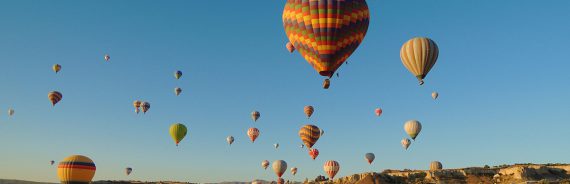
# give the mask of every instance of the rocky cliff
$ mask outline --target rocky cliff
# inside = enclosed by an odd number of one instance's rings
[[[313,181],[305,182],[307,184],[399,184],[409,183],[414,184],[477,184],[506,183],[510,184],[515,183],[533,183],[570,184],[570,165],[564,164],[516,164],[511,166],[489,167],[474,167],[458,169],[446,169],[433,171],[421,170],[386,170],[381,173],[366,173],[356,174],[336,179],[333,181],[325,181],[317,182]]]

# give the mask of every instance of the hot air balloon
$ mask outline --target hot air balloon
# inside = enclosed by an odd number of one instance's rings
[[[330,161],[326,161],[323,168],[324,168],[324,170],[331,179],[332,181],[334,178],[334,177],[338,172],[340,168],[339,164],[338,162],[333,160],[328,160]]]
[[[261,164],[262,168],[267,169],[267,168],[269,165],[270,164],[268,160],[264,160],[264,162],[263,160]]]
[[[180,71],[176,71],[174,74],[175,78],[178,79],[182,76],[182,72]]]
[[[309,154],[312,159],[315,160],[318,155],[319,155],[319,151],[318,150],[314,148],[310,148],[309,150]]]
[[[130,175],[131,171],[132,173],[132,168],[130,167],[128,167],[125,169],[126,175]]]
[[[278,149],[279,148],[279,144],[277,143],[274,144],[275,149]]]
[[[322,137],[324,135],[325,131],[322,129],[320,129],[320,136]]]
[[[52,160],[50,161],[50,165],[52,165],[56,162],[53,160]]]
[[[375,158],[375,155],[372,153],[366,153],[365,156],[365,158],[370,165],[374,160]]]
[[[277,180],[277,184],[285,184],[285,180],[283,178],[279,177]]]
[[[304,112],[308,119],[309,118],[312,116],[312,115],[314,111],[314,110],[313,106],[305,106],[304,108]]]
[[[401,143],[403,147],[407,150],[411,143],[411,141],[407,138],[403,138],[405,139],[402,139]]]
[[[133,102],[133,106],[135,107],[135,112],[138,114],[140,110],[139,111],[142,102],[138,100],[136,100]]]
[[[9,116],[13,116],[15,112],[12,108],[9,108],[8,113]]]
[[[182,91],[182,89],[178,87],[177,86],[174,90],[174,91],[177,97],[178,95],[179,97],[179,95]]]
[[[330,80],[329,79],[325,79],[323,83],[323,88],[325,89],[329,89],[330,85]]]
[[[254,111],[251,113],[251,117],[254,121],[255,122],[259,119],[260,115],[261,114],[257,111]]]
[[[436,100],[437,99],[439,95],[438,92],[434,92],[436,91],[432,92],[432,94],[431,95],[434,100]]]
[[[52,70],[56,73],[58,73],[61,69],[61,65],[57,64],[55,64],[52,66]]]
[[[320,137],[321,133],[321,131],[317,126],[313,125],[306,125],[302,127],[299,132],[299,135],[303,142],[307,147],[308,148],[312,148],[312,147],[317,141]]]
[[[62,184],[89,184],[94,176],[96,171],[96,167],[93,161],[89,158],[85,156],[79,155],[73,155],[64,159],[59,163],[57,171],[58,177]]]
[[[409,120],[411,121],[407,121],[404,126],[404,129],[409,136],[414,140],[418,135],[420,132],[422,128],[422,126],[420,122],[416,120]]]
[[[231,146],[231,145],[234,141],[234,137],[232,136],[228,136],[226,139],[227,143]]]
[[[295,50],[295,46],[294,48],[293,44],[290,43],[292,42],[288,42],[286,45],[287,50],[291,53],[293,53]]]
[[[432,171],[441,170],[442,168],[442,163],[438,161],[434,161],[430,163],[430,171]]]
[[[141,105],[140,105],[144,114],[146,114],[146,113],[150,108],[150,103],[148,102],[141,102]]]
[[[298,169],[296,167],[292,167],[294,168],[291,168],[291,171],[292,175],[296,175]]]
[[[365,0],[347,0],[310,1],[292,0],[287,0],[283,13],[283,23],[286,34],[292,44],[308,62],[320,75],[325,76],[332,77],[335,72],[357,48],[365,37],[369,23],[369,10]]]
[[[110,60],[110,57],[107,53],[104,57],[105,61],[109,62],[108,61]]]
[[[249,137],[252,142],[253,144],[257,138],[258,137],[260,133],[258,129],[256,128],[249,128],[247,132],[248,137]]]
[[[304,148],[305,145],[302,143],[301,142],[300,148]]]
[[[382,113],[383,112],[381,108],[376,108],[375,111],[376,116],[380,116]]]
[[[175,141],[177,147],[186,135],[187,133],[187,129],[185,125],[179,123],[175,123],[170,126],[169,132],[173,140]]]
[[[54,106],[62,99],[62,94],[60,92],[56,91],[52,91],[48,93],[48,98],[51,102],[53,107]]]
[[[437,44],[432,40],[428,38],[421,37],[417,37],[411,39],[404,44],[401,49],[400,56],[403,64],[418,80],[420,85],[423,85],[424,81],[423,80],[429,72],[436,62],[438,57],[439,51]]]
[[[285,161],[281,160],[275,160],[272,165],[273,170],[275,173],[279,178],[282,177],[282,176],[287,169],[287,163]]]

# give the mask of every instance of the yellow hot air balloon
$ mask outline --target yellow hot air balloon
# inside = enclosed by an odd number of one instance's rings
[[[422,37],[417,37],[408,41],[402,46],[400,54],[401,59],[403,64],[418,80],[421,86],[424,82],[423,80],[432,68],[438,59],[439,51],[437,44],[432,40],[428,38]]]
[[[169,130],[171,137],[172,137],[176,144],[177,147],[178,145],[186,135],[187,133],[187,129],[185,125],[179,123],[175,123],[170,126],[170,130]]]
[[[61,65],[57,64],[56,64],[52,66],[53,71],[56,73],[58,73],[61,69]]]
[[[320,137],[321,135],[321,131],[317,126],[313,125],[305,125],[300,129],[299,134],[300,137],[307,148],[312,148],[312,147],[317,141]]]
[[[64,159],[64,160],[59,163],[57,171],[58,177],[62,184],[86,184],[90,183],[95,174],[96,167],[93,161],[89,158],[85,156],[79,155],[74,155]]]

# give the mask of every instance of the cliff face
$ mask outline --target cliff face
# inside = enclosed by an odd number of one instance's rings
[[[432,171],[416,170],[407,170],[403,171],[395,170],[386,170],[381,173],[368,173],[356,174],[333,180],[335,181],[317,182],[305,182],[308,184],[382,184],[402,184],[406,183],[417,184],[466,184],[509,183],[553,183],[570,184],[570,165],[550,165],[528,164],[521,164],[517,165],[507,166],[502,167],[486,168],[475,167],[458,169],[448,169]]]

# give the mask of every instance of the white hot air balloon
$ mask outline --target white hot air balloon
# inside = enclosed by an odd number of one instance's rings
[[[231,146],[231,145],[234,141],[234,137],[232,136],[228,136],[226,139],[227,143]]]
[[[15,112],[11,107],[8,111],[8,115],[10,116],[13,116]]]
[[[108,61],[110,60],[110,57],[107,53],[104,57],[105,61],[109,62]]]
[[[273,170],[278,177],[281,178],[281,177],[287,169],[287,163],[285,161],[281,160],[275,160],[272,165]]]
[[[279,144],[277,143],[274,144],[275,149],[278,149],[279,148]]]
[[[405,123],[404,128],[405,131],[414,141],[420,132],[421,132],[422,126],[420,122],[416,120],[410,120]]]
[[[437,99],[439,95],[438,92],[434,92],[436,91],[432,92],[432,94],[431,95],[434,100],[436,100]]]
[[[411,143],[411,141],[407,138],[403,138],[405,139],[402,139],[401,143],[404,149],[405,148],[407,150]]]

